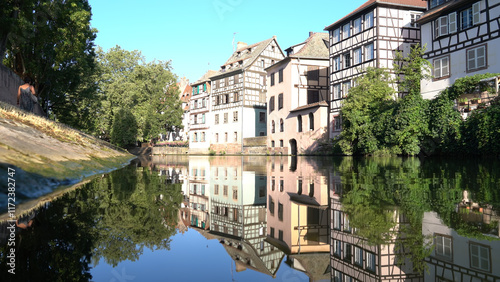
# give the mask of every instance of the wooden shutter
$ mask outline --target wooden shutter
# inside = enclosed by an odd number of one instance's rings
[[[472,7],[473,19],[473,23],[474,25],[479,24],[480,20],[480,2],[475,2]]]
[[[453,12],[448,15],[449,33],[455,33],[457,30],[457,24],[456,17],[457,19],[456,12]]]

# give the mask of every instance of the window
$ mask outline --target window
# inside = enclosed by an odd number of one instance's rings
[[[281,221],[283,221],[283,204],[279,203],[278,204],[278,219]]]
[[[341,86],[340,84],[337,84],[333,85],[333,99],[338,99],[342,98],[341,95]]]
[[[350,37],[350,23],[345,24],[342,28],[342,39],[348,39],[346,38]]]
[[[234,111],[233,114],[233,122],[237,122],[238,120],[238,111]]]
[[[280,69],[279,72],[279,83],[283,82],[283,69]]]
[[[309,197],[313,197],[314,195],[314,183],[310,183],[309,186]]]
[[[334,240],[333,248],[334,250],[334,256],[338,257],[339,259],[341,256],[341,252],[342,250],[341,245],[342,247],[342,242],[338,240]]]
[[[275,147],[275,142],[273,139],[271,142],[271,147]]]
[[[303,116],[299,115],[297,117],[297,130],[298,132],[302,132],[302,117]]]
[[[194,133],[193,138],[193,142],[197,142],[198,140],[198,134],[196,133]]]
[[[234,132],[234,142],[237,142],[238,140],[238,136],[237,132]]]
[[[237,102],[241,100],[241,97],[238,92],[234,92],[233,94],[234,100],[234,102]]]
[[[229,186],[225,185],[223,187],[223,196],[227,196],[228,194],[228,187]]]
[[[297,188],[297,194],[300,195],[302,194],[302,183],[303,185],[302,181],[303,183],[302,179],[298,179]]]
[[[228,142],[228,133],[226,132],[224,133],[225,137],[225,142]]]
[[[449,76],[449,58],[447,55],[446,57],[438,58],[439,59],[434,59],[433,64],[434,74],[434,78],[437,79]]]
[[[353,21],[353,34],[357,34],[357,33],[361,32],[361,18],[358,18]]]
[[[261,123],[265,123],[266,121],[266,113],[264,112],[259,112],[259,122]]]
[[[214,186],[214,194],[217,195],[219,194],[219,186],[220,185],[216,184]]]
[[[202,114],[201,117],[201,123],[204,124],[205,124],[206,120],[205,119],[205,114]]]
[[[333,43],[336,43],[340,41],[340,29],[338,28],[334,30],[333,31],[332,37],[333,39]]]
[[[228,113],[224,113],[224,123],[228,123]]]
[[[448,16],[442,16],[435,20],[434,25],[435,23],[435,37],[437,37],[444,36],[448,34]]]
[[[273,119],[271,127],[271,133],[275,133],[275,122]]]
[[[270,112],[274,111],[275,107],[275,98],[273,95],[269,100],[269,112]]]
[[[283,241],[283,230],[279,230],[279,235],[278,239],[281,241]]]
[[[473,243],[470,243],[470,263],[471,267],[485,271],[491,271],[490,268],[490,249],[489,247]]]
[[[274,208],[275,204],[272,198],[270,196],[269,198],[269,210],[271,215],[274,215]]]
[[[342,212],[338,210],[334,210],[334,229],[339,230],[341,230]]]
[[[365,59],[366,61],[374,59],[374,45],[375,44],[371,43],[367,45],[365,45]]]
[[[201,135],[201,142],[205,142],[206,141],[205,138],[205,132],[202,132]]]
[[[362,55],[361,48],[358,48],[353,50],[353,58],[354,56],[353,60],[354,60],[353,64],[356,65],[361,63],[362,61]]]
[[[351,262],[352,258],[352,245],[348,243],[344,243],[344,257],[343,259],[349,262]]]
[[[333,58],[333,71],[339,71],[341,69],[340,60],[340,56],[337,56]]]
[[[347,82],[342,83],[342,93],[344,98],[347,97],[349,90],[351,87],[351,82],[349,81],[345,81]]]
[[[418,28],[420,26],[415,22],[422,16],[419,14],[413,14],[409,15],[411,16],[411,22],[410,26],[414,28]]]
[[[364,18],[364,26],[365,30],[370,28],[374,26],[374,15],[373,11],[368,13],[367,13]]]
[[[309,116],[309,129],[310,131],[314,130],[314,117],[313,113],[309,113],[308,118]]]
[[[450,0],[431,0],[430,3],[430,9],[431,9],[448,1]]]
[[[282,93],[278,95],[278,109],[282,109],[283,107],[283,93]]]
[[[366,252],[366,269],[370,271],[375,272],[376,268],[375,267],[376,257],[375,259],[375,254],[368,252]]]
[[[237,189],[234,189],[233,187],[233,199],[236,200],[238,199],[238,193]]]
[[[336,116],[335,118],[334,116],[334,130],[336,131],[340,131],[342,129],[342,125],[341,118],[340,116]]]
[[[280,145],[280,147],[283,147],[284,144],[282,138],[280,141],[279,139]]]
[[[280,179],[280,182],[279,191],[282,192],[284,191],[284,179]]]
[[[284,123],[283,119],[280,119],[280,132],[284,132]]]
[[[349,68],[351,65],[351,56],[349,52],[343,55],[343,66],[344,70],[345,68]]]
[[[467,71],[475,71],[486,67],[486,45],[483,45],[476,48],[472,48],[467,50]]]
[[[207,83],[204,83],[203,86],[203,91],[206,92],[207,90]]]
[[[270,85],[273,86],[275,85],[275,73],[271,73],[270,76],[270,81],[271,79]]]
[[[219,137],[218,133],[215,133],[215,142],[218,143],[219,141]]]
[[[363,266],[363,251],[362,249],[358,247],[354,247],[355,250],[354,255],[354,263],[359,266]]]
[[[319,96],[319,91],[317,90],[308,90],[307,93],[307,103],[310,104],[315,103],[320,101]]]
[[[436,256],[439,256],[449,260],[453,259],[452,258],[452,238],[448,236],[440,235],[436,235],[435,238],[435,250]]]

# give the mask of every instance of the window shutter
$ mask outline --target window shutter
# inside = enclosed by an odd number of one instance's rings
[[[447,35],[448,33],[448,17],[446,16],[444,16],[439,18],[439,36]]]
[[[448,64],[449,66],[448,58],[446,57],[442,59],[441,66],[441,74],[444,78],[444,76],[448,76],[449,74],[449,69]]]
[[[472,50],[468,50],[467,54],[468,60],[468,70],[472,70],[476,68],[475,59],[476,55],[475,53],[475,49],[470,49]]]
[[[473,23],[474,25],[479,24],[480,20],[480,2],[475,2],[472,7],[473,13]]]
[[[441,64],[440,66],[441,61],[439,59],[435,59],[437,60],[434,60],[434,77],[437,78],[441,77]]]
[[[457,12],[453,12],[448,15],[449,29],[449,33],[455,33],[457,30],[456,13]]]

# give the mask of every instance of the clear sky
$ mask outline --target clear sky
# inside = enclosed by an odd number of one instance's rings
[[[251,44],[276,36],[278,43],[283,50],[307,39],[309,31],[324,32],[324,28],[351,12],[368,0],[348,0],[287,1],[259,0],[194,0],[190,1],[174,0],[89,0],[93,13],[91,24],[98,32],[95,44],[101,46],[105,51],[117,45],[126,50],[139,50],[147,61],[159,60],[166,61],[171,60],[174,73],[181,77],[187,77],[191,83],[196,81],[209,69],[217,70],[233,53],[233,35],[235,43],[239,41]]]

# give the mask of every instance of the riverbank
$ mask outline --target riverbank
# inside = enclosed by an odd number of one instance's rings
[[[15,181],[17,199],[33,199],[49,193],[56,187],[63,185],[70,185],[78,182],[87,177],[122,167],[135,157],[126,151],[79,131],[58,123],[23,111],[16,107],[0,102],[0,169],[0,186],[7,190],[8,184]],[[0,208],[7,206],[7,199],[1,199]],[[6,193],[2,193],[6,198]]]

